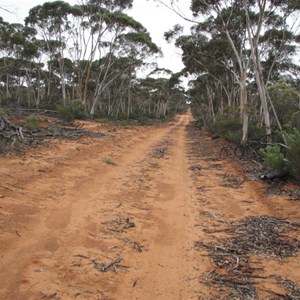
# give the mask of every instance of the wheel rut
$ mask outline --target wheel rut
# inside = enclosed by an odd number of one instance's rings
[[[192,127],[192,115],[188,113],[176,117],[173,122],[147,127],[106,128],[111,136],[104,140],[85,139],[51,144],[49,148],[36,149],[22,157],[0,158],[0,197],[0,299],[38,299],[129,299],[152,300],[219,299],[233,296],[248,300],[247,295],[238,294],[242,290],[226,286],[228,271],[243,271],[253,264],[260,264],[249,276],[252,299],[267,299],[270,295],[266,291],[288,296],[285,290],[274,283],[274,273],[291,281],[281,280],[285,285],[293,288],[292,294],[298,293],[295,283],[300,282],[299,255],[296,248],[294,256],[285,258],[281,261],[247,253],[247,260],[236,255],[215,253],[214,245],[227,248],[226,241],[234,241],[233,227],[241,221],[274,222],[279,219],[300,222],[300,208],[298,202],[289,202],[284,196],[267,196],[265,185],[256,180],[249,179],[238,163],[219,157],[220,145],[204,133]],[[300,239],[299,230],[292,231],[285,236],[296,241]],[[251,282],[251,274],[258,280]]]

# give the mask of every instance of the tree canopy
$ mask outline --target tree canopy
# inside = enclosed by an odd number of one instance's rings
[[[138,71],[142,68],[146,68],[145,59],[151,57],[155,58],[162,55],[160,48],[153,42],[147,29],[139,22],[127,14],[128,9],[132,8],[133,0],[116,0],[102,1],[86,0],[78,4],[72,5],[64,1],[46,2],[31,8],[24,24],[11,24],[0,18],[0,105],[40,107],[45,106],[55,108],[56,104],[72,107],[74,103],[79,103],[84,113],[92,115],[128,118],[140,113],[150,116],[162,117],[170,113],[174,113],[176,108],[169,103],[173,101],[158,100],[152,97],[144,101],[143,97],[144,81],[137,77]],[[165,78],[155,80],[155,88],[161,99],[165,99],[169,97],[172,91],[170,86],[165,83],[171,80],[172,74],[168,74]],[[185,98],[185,90],[180,90],[180,100]]]

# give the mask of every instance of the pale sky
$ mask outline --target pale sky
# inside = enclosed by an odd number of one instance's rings
[[[170,29],[176,24],[180,24],[186,27],[187,31],[192,24],[187,22],[163,6],[158,4],[152,0],[134,0],[133,8],[127,12],[131,16],[141,23],[149,31],[153,41],[155,43],[163,50],[164,57],[158,60],[158,64],[160,68],[164,68],[172,70],[174,72],[180,71],[183,67],[179,51],[175,46],[166,42],[163,37],[163,34]],[[28,15],[28,11],[33,7],[42,4],[47,0],[0,0],[0,5],[14,12],[12,15],[1,10],[0,14],[4,19],[6,21],[17,23],[24,23],[24,18]],[[179,2],[182,10],[188,14],[191,0],[180,0]],[[77,4],[78,0],[71,0],[65,1],[71,4]]]

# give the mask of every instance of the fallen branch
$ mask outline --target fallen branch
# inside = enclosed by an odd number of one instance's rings
[[[114,269],[114,272],[116,272],[118,271],[117,267],[118,265],[122,260],[122,258],[119,258],[114,261],[111,262],[106,265],[100,264],[94,259],[91,260],[91,262],[96,270],[103,273],[104,272],[105,272],[111,267],[115,268]]]

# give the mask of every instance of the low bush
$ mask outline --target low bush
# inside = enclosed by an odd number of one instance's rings
[[[237,131],[241,129],[242,128],[241,123],[237,120],[220,120],[215,122],[207,124],[207,128],[210,132],[224,136],[228,131]]]
[[[40,119],[39,116],[33,115],[31,115],[26,118],[26,123],[24,125],[25,128],[31,131],[33,131],[37,129],[38,128]]]
[[[300,180],[300,133],[298,130],[294,130],[289,133],[284,134],[287,140],[288,148],[285,155],[282,151],[281,147],[278,145],[273,146],[269,146],[261,150],[261,153],[265,161],[266,165],[277,171],[281,174],[285,175],[289,175],[299,180]]]
[[[205,126],[206,124],[204,119],[200,117],[198,117],[197,119],[196,117],[195,126],[200,129],[205,128]]]
[[[285,175],[289,173],[288,165],[288,161],[287,159],[281,151],[281,149],[279,145],[276,145],[272,146],[268,146],[264,149],[260,149],[260,153],[261,153],[267,166],[275,170],[280,173],[280,174]]]
[[[294,177],[298,179],[300,179],[300,131],[296,130],[294,130],[291,134],[287,135],[287,140],[289,148],[288,152],[287,153],[287,157],[289,169],[289,173]]]
[[[259,140],[261,140],[262,137],[266,136],[266,131],[264,127],[258,127],[258,126],[253,124],[249,124],[248,133],[248,140],[254,141]]]
[[[211,133],[225,138],[231,142],[238,144],[241,140],[242,136],[242,126],[239,120],[220,120],[213,123],[211,123],[207,124],[206,129]]]
[[[230,142],[235,144],[239,144],[241,142],[242,136],[242,129],[238,129],[240,130],[233,131],[229,131],[225,133],[224,137]]]
[[[98,122],[104,124],[109,123],[109,119],[107,118],[101,118],[97,120]]]
[[[149,117],[145,115],[141,115],[136,119],[141,123],[139,124],[144,125],[148,123],[149,121]]]
[[[75,118],[78,119],[83,119],[84,117],[84,115],[82,101],[79,99],[75,100],[72,103],[71,109],[73,113]]]
[[[63,121],[68,123],[74,121],[75,117],[75,115],[71,107],[62,105],[57,105],[56,109],[58,113],[59,118]]]
[[[242,139],[242,126],[241,122],[237,119],[233,120],[220,120],[213,123],[209,123],[206,127],[210,133],[226,138],[229,141],[236,144],[240,143]],[[259,127],[253,124],[249,124],[248,131],[248,141],[256,141],[260,140],[263,141],[266,136],[266,131],[264,127]],[[276,142],[283,142],[280,140],[276,137]],[[202,123],[203,122],[199,121],[201,127]],[[197,127],[197,122],[196,125]]]

